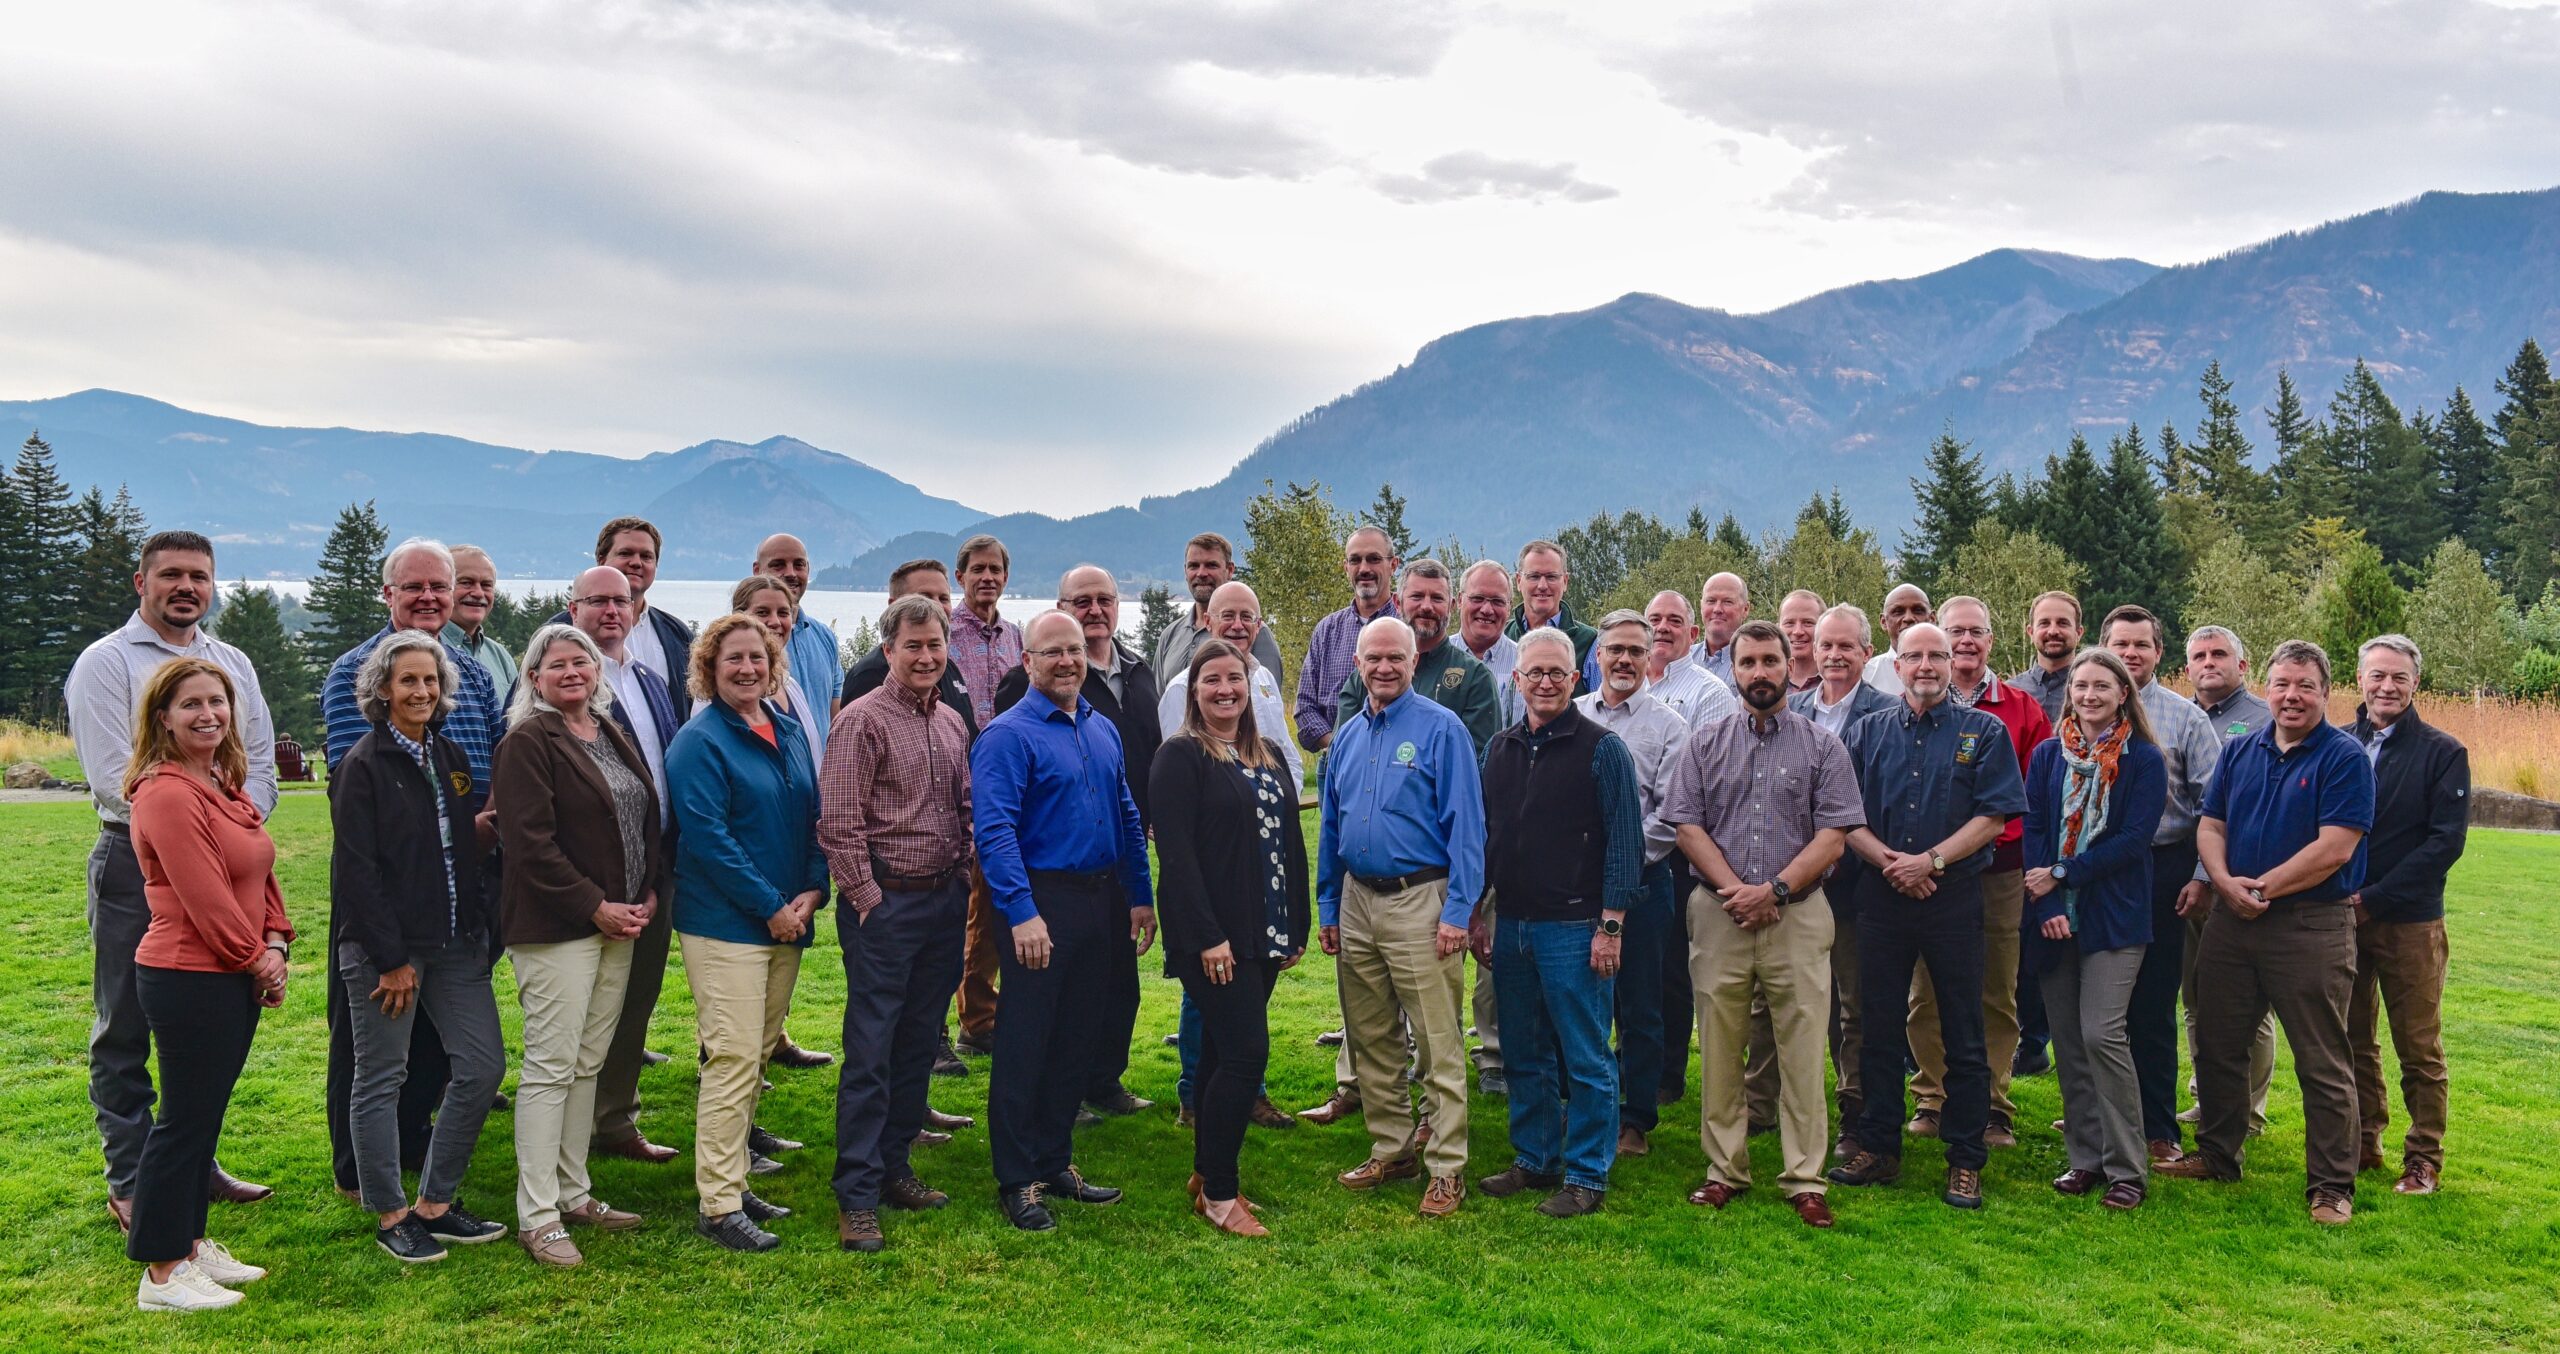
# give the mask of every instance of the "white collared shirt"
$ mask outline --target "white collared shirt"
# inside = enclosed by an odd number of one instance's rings
[[[1692,731],[1740,712],[1741,706],[1730,687],[1715,675],[1688,658],[1682,658],[1667,664],[1661,678],[1648,680],[1644,692],[1670,707],[1688,721]]]
[[[1302,753],[1288,732],[1287,707],[1282,701],[1277,684],[1269,671],[1257,662],[1250,666],[1251,703],[1258,734],[1280,745],[1287,763],[1292,788],[1304,786]],[[1187,667],[1175,673],[1160,698],[1157,714],[1161,735],[1169,739],[1182,731],[1189,673]]]
[[[662,827],[668,821],[671,811],[665,765],[665,749],[660,741],[653,713],[631,662],[605,656],[604,667],[608,686],[628,719],[630,730],[639,746],[658,798]],[[673,709],[676,696],[671,686],[668,698]],[[626,647],[627,658],[637,658]]]
[[[75,749],[101,821],[128,823],[129,807],[120,791],[130,757],[136,710],[148,682],[162,665],[179,657],[213,661],[230,676],[235,687],[235,721],[250,768],[243,792],[263,814],[272,814],[278,799],[273,726],[255,668],[243,652],[198,629],[189,645],[168,645],[135,611],[123,627],[91,643],[76,660],[64,685],[64,698]]]

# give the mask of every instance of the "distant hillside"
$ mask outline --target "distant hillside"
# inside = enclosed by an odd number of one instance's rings
[[[118,391],[92,390],[60,398],[0,403],[0,432],[12,446],[35,428],[55,447],[65,478],[75,486],[127,484],[153,525],[197,528],[216,538],[225,576],[302,575],[312,569],[335,513],[348,502],[374,497],[393,538],[420,534],[484,544],[509,576],[563,576],[590,562],[595,530],[608,517],[637,512],[654,520],[670,540],[666,567],[680,577],[744,574],[756,544],[780,523],[804,537],[816,560],[851,558],[904,531],[956,529],[984,515],[964,505],[932,496],[866,464],[783,436],[750,445],[718,440],[634,459],[564,451],[534,452],[437,435],[265,426],[202,414]]]

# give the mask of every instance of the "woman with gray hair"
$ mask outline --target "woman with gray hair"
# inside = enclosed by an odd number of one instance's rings
[[[638,748],[611,718],[600,650],[586,634],[557,622],[537,631],[526,650],[507,735],[497,749],[493,780],[507,865],[499,892],[500,932],[512,958],[523,1012],[524,1053],[516,1103],[518,1241],[539,1264],[568,1268],[584,1261],[565,1224],[622,1232],[642,1225],[641,1216],[612,1208],[591,1194],[587,1162],[597,1080],[621,1010],[637,938],[665,893],[656,792]]]
[[[436,635],[400,630],[377,644],[358,670],[355,687],[361,713],[371,727],[335,768],[330,799],[333,824],[331,958],[342,978],[354,1068],[348,1114],[362,1204],[378,1218],[377,1245],[404,1263],[444,1259],[447,1245],[492,1241],[507,1229],[461,1209],[455,1195],[506,1065],[491,979],[491,906],[481,879],[472,824],[488,788],[475,783],[466,755],[438,727],[453,707],[456,670]],[[408,1076],[413,1023],[422,1006],[442,1036],[452,1066],[412,1206],[403,1194],[398,1103]]]

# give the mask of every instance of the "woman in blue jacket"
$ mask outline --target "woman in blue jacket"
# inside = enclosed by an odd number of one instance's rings
[[[2049,1019],[2064,1107],[2068,1168],[2051,1183],[2064,1195],[2084,1196],[2104,1186],[2103,1204],[2122,1211],[2139,1207],[2146,1193],[2148,1161],[2126,1019],[2133,987],[2151,937],[2152,841],[2167,800],[2166,766],[2122,660],[2102,649],[2079,653],[2068,671],[2064,715],[2055,736],[2035,748],[2027,777],[2025,960],[2035,966]]]
[[[698,1232],[731,1250],[770,1251],[779,1240],[758,1225],[786,1213],[748,1191],[749,1138],[765,1061],[779,1038],[815,910],[825,902],[827,870],[814,834],[819,800],[814,766],[797,721],[769,704],[784,668],[780,647],[754,619],[732,613],[706,625],[690,654],[690,693],[709,702],[670,743],[665,762],[679,838],[674,917],[704,1053],[697,1116]]]

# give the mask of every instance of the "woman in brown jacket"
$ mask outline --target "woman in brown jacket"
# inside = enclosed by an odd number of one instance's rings
[[[513,962],[523,1014],[524,1053],[515,1109],[519,1241],[537,1262],[565,1268],[583,1262],[563,1224],[628,1231],[643,1220],[592,1197],[587,1168],[596,1081],[621,1010],[631,964],[632,945],[658,905],[660,874],[659,810],[648,770],[634,742],[607,715],[612,698],[603,678],[602,654],[587,635],[564,623],[538,630],[526,651],[505,737],[495,751],[492,793],[506,862],[500,893],[500,930]]]

